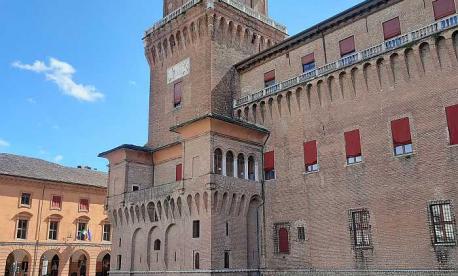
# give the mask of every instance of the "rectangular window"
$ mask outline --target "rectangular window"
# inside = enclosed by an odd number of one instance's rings
[[[396,156],[408,154],[412,154],[413,150],[410,127],[409,118],[404,118],[396,120],[391,122],[392,137],[393,139],[394,152]]]
[[[63,197],[54,195],[52,196],[51,205],[51,209],[53,209],[60,210],[62,206],[62,198]]]
[[[451,207],[449,203],[444,203],[440,204],[434,204],[430,206],[430,211],[433,230],[434,236],[434,243],[437,244],[451,243],[455,243],[455,220],[451,210]]]
[[[87,227],[87,223],[83,222],[78,222],[77,227],[77,240],[82,240],[80,241],[88,240],[88,234]]]
[[[275,242],[276,253],[283,254],[289,254],[290,250],[289,245],[289,228],[290,228],[289,224],[285,223],[275,224],[275,238],[274,242]]]
[[[401,33],[400,22],[399,17],[397,17],[387,21],[382,24],[383,26],[384,39],[387,40],[395,37],[401,35]]]
[[[176,164],[176,181],[181,181],[183,178],[182,173],[183,175],[182,168],[182,164],[178,164],[177,166]]]
[[[368,210],[357,210],[355,211],[351,211],[351,220],[352,222],[351,227],[353,242],[354,247],[367,247],[371,246],[371,229],[370,225],[369,220],[370,219]]]
[[[89,210],[89,200],[87,199],[80,199],[79,207],[79,211],[81,211],[88,212]]]
[[[226,222],[226,227],[225,228],[226,232],[226,236],[229,236],[229,224],[230,223]]]
[[[352,131],[346,132],[344,133],[346,148],[346,152],[347,164],[350,164],[349,165],[362,162],[361,144],[360,139],[360,134],[359,130],[354,130]]]
[[[182,83],[181,81],[174,84],[174,106],[175,108],[181,106],[182,96]]]
[[[264,153],[264,164],[265,180],[271,180],[275,179],[275,156],[274,151],[272,151]]]
[[[132,191],[135,192],[140,190],[140,187],[137,185],[132,185]]]
[[[121,255],[117,255],[117,269],[118,271],[121,270],[122,257]]]
[[[438,20],[445,17],[452,15],[456,13],[456,9],[454,0],[437,0],[432,2],[433,4],[433,8],[435,19]]]
[[[225,251],[224,254],[224,268],[228,269],[229,267],[230,269],[230,253],[229,251]]]
[[[104,224],[103,227],[103,241],[111,241],[111,225],[109,224]]]
[[[315,69],[315,60],[314,53],[312,53],[307,55],[303,57],[302,58],[302,63],[303,71],[304,73],[312,70]]]
[[[17,222],[17,229],[16,238],[19,239],[23,239],[23,240],[27,239],[27,238],[28,220],[23,219],[19,219]]]
[[[20,202],[21,206],[30,206],[31,202],[31,194],[29,193],[22,193],[21,196]]]
[[[193,220],[193,238],[199,238],[200,236],[200,222],[199,220],[195,220],[194,222]]]
[[[311,172],[315,172],[319,170],[319,166],[317,160],[317,142],[315,141],[308,141],[310,142],[305,142],[303,146],[304,148],[304,161],[306,172],[310,173]]]
[[[340,51],[341,57],[351,54],[355,52],[355,43],[354,36],[351,36],[347,38],[340,41],[339,44]]]
[[[298,238],[299,241],[305,241],[305,227],[302,226],[297,228]]]
[[[59,222],[57,221],[50,221],[49,224],[49,228],[48,239],[51,240],[57,240],[58,226]]]
[[[267,87],[271,86],[275,84],[275,70],[272,70],[264,74],[264,83],[265,87]]]
[[[454,105],[446,108],[446,114],[448,126],[449,136],[450,145],[458,145],[458,105]]]

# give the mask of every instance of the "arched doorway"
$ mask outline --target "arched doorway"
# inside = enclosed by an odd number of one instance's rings
[[[59,275],[60,263],[60,259],[58,255],[54,252],[50,251],[52,252],[45,252],[41,258],[40,261],[39,275],[42,276],[42,275],[51,276],[57,276]]]
[[[108,273],[110,269],[110,263],[111,257],[109,253],[105,253],[103,256],[103,252],[102,254],[100,254],[97,260],[96,275],[97,276],[108,276]]]
[[[88,258],[86,254],[82,251],[78,251],[74,253],[73,254],[70,259],[69,274],[67,275],[72,276],[88,276]]]
[[[8,255],[5,267],[5,276],[26,276],[30,275],[29,272],[29,267],[30,257],[28,253],[24,250],[15,250]]]

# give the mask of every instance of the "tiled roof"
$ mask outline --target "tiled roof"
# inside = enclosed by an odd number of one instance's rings
[[[72,184],[84,185],[98,187],[107,187],[107,174],[105,173],[87,169],[72,168],[63,166],[43,160],[39,159],[15,155],[10,154],[0,153],[0,175],[9,175],[44,180],[62,182]]]

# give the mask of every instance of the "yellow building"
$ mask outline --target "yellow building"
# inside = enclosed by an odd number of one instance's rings
[[[42,160],[7,154],[0,154],[0,266],[4,271],[4,275],[32,276],[53,275],[85,276],[92,275],[106,275],[110,265],[111,228],[105,207],[107,174],[85,168],[69,168]]]

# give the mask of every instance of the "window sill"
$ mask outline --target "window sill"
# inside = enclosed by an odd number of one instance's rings
[[[79,213],[89,213],[89,210],[78,210]]]
[[[452,148],[458,148],[458,144],[452,144],[448,143],[447,146],[447,147]]]
[[[346,163],[346,167],[352,167],[356,166],[361,165],[365,162],[363,161],[359,162],[350,164]]]
[[[319,170],[315,171],[307,172],[303,172],[303,175],[308,175],[317,174],[321,171]]]
[[[435,248],[436,247],[440,247],[442,246],[447,247],[451,247],[456,246],[456,243],[454,242],[450,242],[448,243],[434,243]]]
[[[62,208],[50,208],[51,211],[62,211]]]
[[[25,205],[21,204],[20,203],[19,208],[30,209],[31,209],[31,205]]]
[[[373,246],[354,246],[354,249],[357,250],[372,250],[373,248]]]
[[[415,153],[413,152],[411,153],[402,154],[398,155],[394,155],[395,158],[399,158],[400,159],[404,158],[405,159],[409,159],[413,157],[414,157]]]

